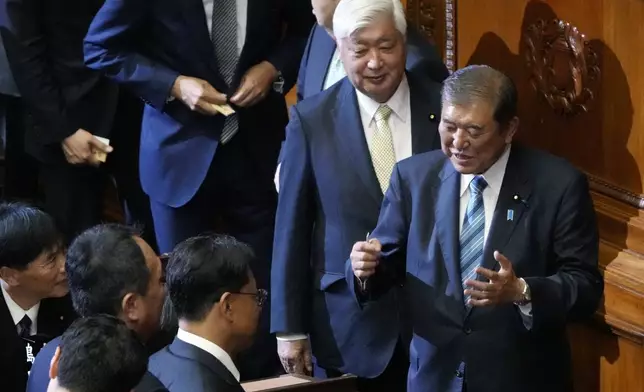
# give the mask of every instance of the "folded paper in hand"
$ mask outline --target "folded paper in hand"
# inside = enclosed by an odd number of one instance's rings
[[[107,157],[107,153],[104,152],[96,149],[95,148],[92,152],[96,158],[99,162],[105,162]],[[96,139],[104,144],[109,146],[110,140],[102,137],[96,136],[94,136]]]
[[[212,104],[213,108],[223,115],[228,116],[236,112],[235,111],[235,110],[231,108],[228,104],[222,105]]]

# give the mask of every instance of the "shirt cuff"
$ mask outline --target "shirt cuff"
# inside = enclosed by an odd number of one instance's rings
[[[517,305],[521,314],[522,319],[524,326],[527,330],[531,330],[532,328],[533,315],[532,314],[532,305],[533,304],[529,303],[525,305]]]
[[[277,333],[276,336],[277,340],[282,341],[288,341],[305,340],[309,337],[305,334],[299,334]]]

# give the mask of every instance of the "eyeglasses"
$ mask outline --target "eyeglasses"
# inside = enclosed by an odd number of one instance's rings
[[[262,289],[258,289],[256,293],[236,292],[231,292],[231,294],[248,295],[254,296],[258,306],[261,307],[265,304],[266,300],[267,300],[268,294],[267,290]]]

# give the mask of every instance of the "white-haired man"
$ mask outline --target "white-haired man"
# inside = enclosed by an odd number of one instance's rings
[[[315,368],[315,376],[333,376],[349,373],[359,376],[360,391],[404,391],[408,363],[406,351],[399,290],[391,290],[375,304],[361,308],[344,279],[345,260],[354,242],[362,240],[377,222],[381,203],[395,162],[440,146],[437,128],[440,109],[440,85],[405,71],[407,27],[403,7],[397,0],[340,0],[333,21],[335,36],[347,78],[317,95],[298,103],[292,110],[284,150],[283,174],[276,221],[272,274],[271,328],[278,336],[278,352],[286,371],[303,372]],[[315,366],[311,362],[307,334],[310,339]],[[405,274],[399,274],[401,285]],[[378,280],[367,282],[377,286]]]

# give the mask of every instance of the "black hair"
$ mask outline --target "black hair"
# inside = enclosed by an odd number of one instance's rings
[[[106,315],[99,315],[77,319],[61,337],[57,379],[60,386],[72,392],[129,392],[135,388],[147,370],[148,358],[148,351],[132,330],[127,327],[124,322],[112,316]]]
[[[178,318],[190,321],[201,321],[225,292],[237,292],[249,282],[250,265],[254,258],[254,254],[250,247],[229,236],[212,234],[190,238],[177,245],[172,254],[168,263],[166,274],[167,287],[173,305]]]
[[[18,270],[26,270],[30,263],[37,259],[41,253],[49,251],[54,252],[60,250],[63,246],[63,238],[56,226],[54,220],[50,215],[38,208],[19,202],[1,202],[0,207],[0,267],[6,267]]]
[[[148,289],[150,274],[143,252],[135,240],[140,234],[137,229],[117,224],[103,224],[91,228],[83,232],[73,241],[68,250],[66,258],[66,270],[70,292],[75,310],[82,317],[90,316],[101,313],[116,316],[120,314],[122,307],[122,298],[129,293],[146,294]]]

